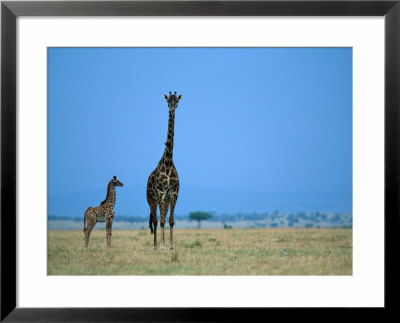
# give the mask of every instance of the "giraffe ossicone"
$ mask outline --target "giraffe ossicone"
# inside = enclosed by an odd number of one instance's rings
[[[118,177],[114,176],[108,183],[107,188],[107,192],[105,200],[101,202],[99,206],[95,207],[90,207],[85,211],[84,220],[84,227],[83,231],[85,236],[85,247],[88,248],[90,234],[97,222],[106,222],[106,243],[109,248],[111,244],[112,225],[115,213],[114,212],[114,206],[116,202],[116,192],[115,187],[118,186],[122,187],[124,185],[116,178]]]
[[[157,250],[157,227],[158,223],[157,214],[157,206],[159,207],[160,213],[161,241],[160,249],[165,251],[165,242],[164,229],[166,216],[170,208],[169,227],[170,225],[170,250],[174,249],[173,241],[174,211],[178,196],[179,188],[179,180],[177,172],[173,162],[174,127],[175,113],[182,95],[177,96],[176,91],[172,94],[170,91],[168,96],[164,94],[164,98],[168,102],[169,114],[167,139],[163,155],[157,166],[149,176],[147,184],[147,200],[150,208],[149,225],[152,234],[154,234],[154,249]]]

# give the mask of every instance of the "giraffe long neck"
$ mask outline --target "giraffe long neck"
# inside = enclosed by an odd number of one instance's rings
[[[174,138],[174,123],[175,113],[170,111],[169,110],[168,130],[167,140],[165,146],[165,148],[162,160],[165,165],[170,166],[172,165],[173,152]]]
[[[116,202],[116,191],[112,181],[110,181],[107,188],[107,194],[106,199],[100,204],[113,208]]]

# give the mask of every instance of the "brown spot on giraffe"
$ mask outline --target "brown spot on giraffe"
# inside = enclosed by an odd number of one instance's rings
[[[160,213],[161,239],[160,249],[165,250],[165,240],[164,231],[165,219],[169,208],[170,210],[169,222],[170,230],[170,250],[174,249],[173,241],[174,211],[178,196],[179,188],[179,178],[173,162],[174,128],[175,112],[182,95],[177,96],[176,92],[172,95],[170,91],[168,96],[164,95],[164,98],[168,101],[169,114],[167,138],[164,153],[156,168],[154,170],[149,176],[147,184],[147,200],[150,208],[149,225],[151,231],[154,235],[154,250],[157,250],[157,226],[158,222],[157,217],[157,206],[159,207]]]
[[[106,243],[109,248],[111,244],[112,225],[115,213],[114,212],[114,206],[116,202],[116,193],[115,186],[123,186],[123,184],[114,176],[109,182],[107,188],[107,192],[105,200],[101,202],[100,206],[94,207],[89,207],[86,211],[84,217],[84,227],[83,231],[85,236],[85,247],[87,248],[88,246],[90,234],[92,230],[97,222],[106,222]]]

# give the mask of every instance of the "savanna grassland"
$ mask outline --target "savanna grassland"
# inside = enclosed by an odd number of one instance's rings
[[[48,275],[55,275],[352,275],[352,229],[332,229],[292,228],[284,229],[270,228],[268,229],[210,229],[206,230],[184,229],[174,229],[175,250],[152,251],[153,237],[148,230],[114,230],[112,236],[112,247],[108,250],[104,231],[96,230],[92,231],[88,250],[84,246],[84,236],[82,231],[48,231]],[[169,229],[166,229],[166,246],[169,246]],[[160,237],[158,229],[158,243]]]

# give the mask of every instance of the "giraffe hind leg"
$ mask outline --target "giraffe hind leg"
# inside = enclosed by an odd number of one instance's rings
[[[151,210],[150,215],[149,223],[150,229],[153,229],[152,232],[154,236],[154,241],[153,250],[157,250],[157,227],[158,223],[157,218],[157,204],[156,202],[152,202],[150,205]],[[151,221],[151,225],[150,223]]]
[[[155,224],[154,219],[157,220],[157,202],[153,199],[149,193],[148,192],[147,199],[150,209],[149,222],[150,234],[154,234],[154,229],[155,229],[157,224]]]
[[[150,234],[154,234],[153,226],[152,215],[150,211],[149,218],[149,222]]]
[[[177,200],[177,196],[174,196],[173,194],[173,196],[170,207],[170,215],[169,219],[170,233],[170,250],[174,250],[173,236],[174,218],[174,213],[175,205]]]
[[[96,222],[89,219],[87,222],[87,226],[84,230],[85,238],[85,246],[87,249],[89,242],[89,240],[91,232],[94,227],[96,223]]]

